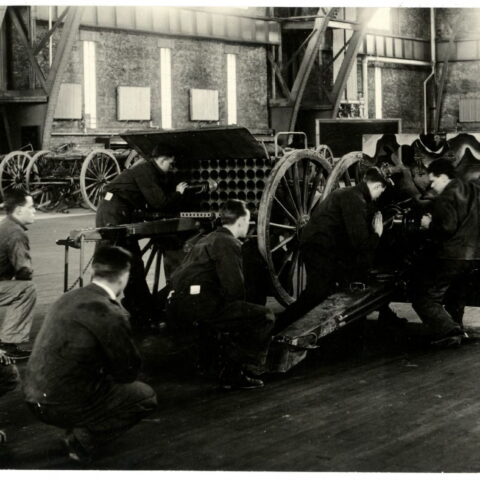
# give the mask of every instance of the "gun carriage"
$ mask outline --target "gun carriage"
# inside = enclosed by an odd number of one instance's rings
[[[308,221],[313,207],[335,189],[353,185],[360,181],[365,170],[373,165],[380,168],[386,176],[394,179],[386,202],[381,205],[385,227],[375,270],[366,284],[351,285],[328,298],[326,302],[280,334],[273,345],[273,370],[286,371],[301,360],[309,349],[315,348],[320,338],[362,317],[395,299],[403,298],[409,268],[424,243],[419,227],[421,212],[412,195],[399,191],[397,181],[410,168],[393,160],[390,154],[401,150],[398,144],[385,156],[385,147],[392,138],[384,138],[372,156],[362,152],[352,152],[335,161],[328,147],[281,151],[275,141],[273,152],[257,141],[246,129],[239,127],[212,127],[195,130],[125,132],[120,136],[143,157],[149,158],[154,146],[176,151],[176,168],[171,183],[186,182],[195,187],[187,197],[180,212],[172,218],[152,219],[145,215],[140,223],[71,232],[69,238],[61,243],[67,247],[66,265],[68,265],[68,246],[81,246],[81,274],[86,264],[83,255],[83,243],[126,235],[147,240],[143,249],[147,272],[153,267],[153,293],[160,287],[161,261],[162,254],[175,243],[177,248],[196,235],[211,229],[220,206],[228,199],[245,200],[252,213],[252,228],[246,244],[254,244],[262,260],[256,263],[259,271],[252,276],[270,285],[269,295],[274,295],[281,304],[289,305],[305,287],[306,276],[299,248],[299,233]],[[416,158],[420,176],[431,160],[440,154]],[[218,187],[210,190],[203,182],[214,181]],[[459,155],[452,153],[452,162]],[[68,273],[64,281],[67,288]]]

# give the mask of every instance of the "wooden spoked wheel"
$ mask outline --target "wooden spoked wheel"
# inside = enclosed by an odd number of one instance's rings
[[[330,165],[333,169],[334,162],[334,158],[332,150],[327,145],[323,144],[321,144],[315,148],[315,152],[326,160]]]
[[[0,163],[0,192],[3,198],[10,190],[16,190],[27,191],[26,180],[26,171],[31,159],[29,153],[22,151],[13,151],[5,156]]]
[[[119,164],[113,154],[107,150],[100,149],[90,152],[83,162],[80,175],[80,186],[83,199],[86,205],[93,210],[96,211],[98,204],[102,198],[105,186],[117,176],[120,172]]]
[[[143,157],[134,150],[131,150],[126,160],[124,165],[125,169],[128,169],[132,167],[138,163],[144,161]]]
[[[260,202],[257,228],[259,249],[267,264],[275,295],[278,300],[284,305],[292,303],[306,286],[305,271],[299,248],[299,234],[308,221],[312,210],[322,195],[331,167],[326,159],[311,150],[297,150],[288,154],[277,162],[269,177]]]
[[[26,185],[33,198],[38,209],[43,210],[54,208],[55,203],[57,186],[52,185],[52,177],[54,176],[56,167],[54,159],[47,156],[52,152],[46,150],[42,150],[35,153],[32,157],[26,171]]]
[[[357,184],[361,181],[366,170],[374,165],[369,157],[366,157],[361,151],[354,151],[345,155],[337,162],[330,175],[323,191],[321,200],[325,199],[332,191],[338,188],[353,186]]]

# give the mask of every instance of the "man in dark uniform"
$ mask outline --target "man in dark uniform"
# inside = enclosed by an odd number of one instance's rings
[[[157,147],[153,152],[151,160],[141,162],[119,174],[105,189],[105,195],[99,205],[96,215],[96,227],[103,227],[132,223],[136,220],[134,212],[140,210],[153,210],[166,213],[174,211],[179,208],[179,203],[187,186],[187,182],[182,182],[177,185],[174,192],[169,191],[167,181],[167,175],[174,161],[174,156],[163,148],[161,155]],[[130,277],[124,293],[123,305],[130,312],[133,326],[147,325],[153,316],[153,301],[145,277],[144,265],[141,256],[141,252],[137,239],[120,239],[114,243],[129,250],[132,255],[132,263]],[[112,242],[105,240],[101,244],[107,244]]]
[[[379,198],[386,188],[386,180],[378,168],[372,168],[367,170],[362,182],[355,186],[336,190],[315,207],[310,219],[300,235],[301,254],[305,264],[307,279],[306,287],[297,300],[286,308],[277,318],[275,331],[279,332],[304,315],[325,299],[331,292],[337,281],[342,283],[362,279],[372,263],[376,247],[383,232],[383,223],[382,216],[375,205],[375,200]]]
[[[171,281],[173,292],[168,307],[169,315],[176,323],[188,326],[195,323],[233,334],[227,353],[229,357],[221,378],[223,388],[256,388],[264,385],[260,379],[250,377],[249,373],[259,373],[264,367],[274,321],[274,315],[268,308],[245,301],[245,290],[242,261],[241,243],[238,239],[247,236],[250,214],[243,201],[230,200],[225,203],[220,212],[221,227],[206,236],[196,244],[173,275]]]
[[[8,356],[6,351],[0,349],[0,397],[10,391],[15,389],[19,381],[19,377],[18,372],[14,364],[12,359]],[[6,435],[4,431],[0,429],[0,443],[6,442]]]
[[[422,227],[429,230],[433,242],[433,246],[416,270],[413,277],[412,294],[412,306],[425,324],[431,329],[434,344],[440,346],[459,345],[465,336],[463,330],[463,315],[467,296],[466,280],[473,269],[478,266],[480,258],[480,184],[476,182],[464,182],[456,177],[454,167],[451,161],[444,159],[439,159],[432,162],[428,168],[432,189],[439,195],[432,201],[431,212],[422,218]]]
[[[34,414],[43,422],[65,429],[70,458],[78,461],[89,460],[97,449],[132,427],[156,408],[156,395],[150,386],[136,380],[141,362],[140,356],[131,338],[128,314],[117,300],[128,280],[131,254],[120,247],[105,246],[98,249],[94,255],[92,283],[86,287],[73,290],[63,295],[53,305],[47,314],[35,342],[26,372],[24,390],[27,403]]]

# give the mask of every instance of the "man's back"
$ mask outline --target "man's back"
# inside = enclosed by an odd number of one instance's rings
[[[368,255],[372,254],[378,242],[379,237],[374,234],[371,224],[375,210],[375,206],[372,200],[366,184],[362,182],[354,187],[349,187],[336,190],[329,195],[325,200],[316,206],[311,216],[310,220],[301,233],[301,243],[315,245],[322,249],[330,255],[335,254],[342,257]]]
[[[110,299],[107,292],[97,285],[92,285],[66,293],[55,302],[48,313],[37,337],[31,357],[28,363],[24,387],[27,401],[45,404],[80,403],[90,401],[102,387],[102,383],[109,375],[119,382],[130,382],[136,379],[140,365],[140,356],[130,337],[130,328],[126,311],[117,303]]]
[[[187,288],[191,285],[199,285],[208,290],[222,296],[227,300],[244,300],[245,295],[241,247],[240,243],[227,228],[221,227],[201,239],[195,246],[172,276],[172,287],[178,292]]]
[[[25,232],[25,228],[8,216],[0,222],[0,280],[8,280],[14,277],[18,270],[24,267],[29,271],[26,272],[28,279],[31,279],[32,270],[31,269],[31,260],[29,252],[29,242],[27,234]]]
[[[433,222],[431,227],[433,236],[437,243],[437,257],[447,259],[480,260],[480,182],[464,182],[458,179],[454,179],[448,184],[440,195],[434,199],[432,207]]]

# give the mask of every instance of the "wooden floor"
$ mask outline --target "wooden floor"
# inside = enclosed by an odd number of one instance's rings
[[[439,472],[480,472],[480,394],[479,377],[480,343],[472,343],[453,350],[433,350],[424,344],[418,324],[410,324],[405,331],[388,328],[373,319],[328,339],[301,364],[286,374],[268,376],[263,390],[224,393],[218,390],[213,382],[193,375],[187,366],[180,366],[184,353],[165,357],[165,338],[139,338],[146,362],[144,379],[155,388],[159,401],[158,411],[108,447],[89,468],[115,469],[320,471]],[[0,399],[0,427],[7,431],[9,443],[0,447],[0,467],[22,469],[79,469],[66,458],[61,441],[61,431],[37,422],[24,405],[21,393],[18,389]],[[45,279],[53,278],[58,289],[58,273],[54,272],[62,261],[56,246],[49,247],[45,236],[81,220],[63,218],[61,227],[54,227],[55,221],[46,220],[44,225],[37,224],[38,244],[44,250],[38,268]],[[469,325],[480,325],[480,310],[471,309],[468,316]],[[53,285],[39,288],[47,295],[53,295]]]

